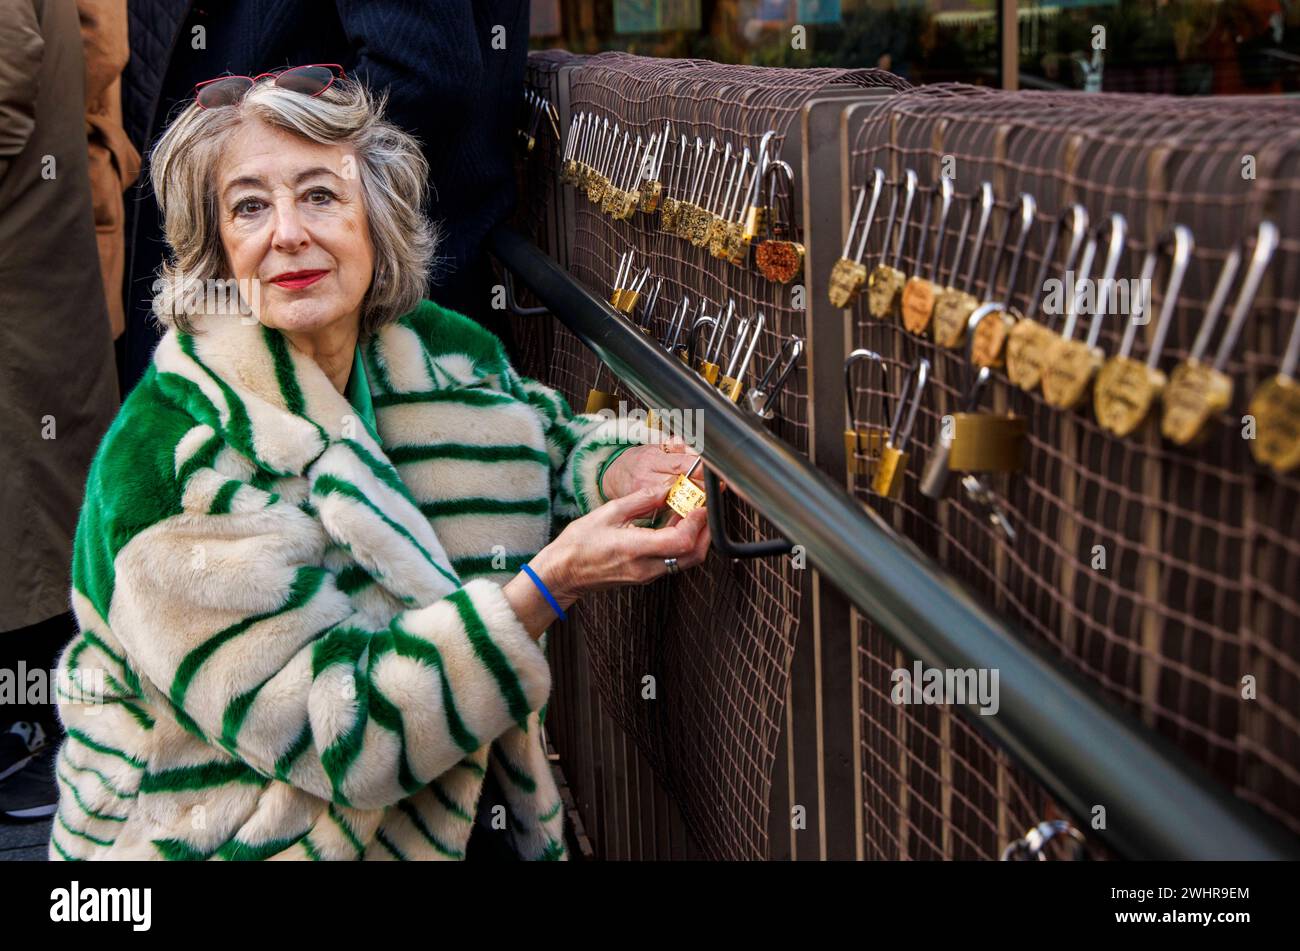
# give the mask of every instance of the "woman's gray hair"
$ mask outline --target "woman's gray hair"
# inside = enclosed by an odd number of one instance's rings
[[[237,104],[206,110],[191,102],[167,128],[150,155],[151,180],[164,220],[164,234],[172,253],[154,284],[153,312],[162,323],[192,331],[187,315],[195,310],[186,303],[213,285],[233,279],[219,234],[215,171],[226,141],[243,123],[254,120],[318,143],[348,145],[356,151],[358,176],[374,252],[374,272],[362,306],[360,333],[363,340],[380,327],[415,308],[424,297],[438,236],[425,211],[429,187],[428,164],[416,139],[383,118],[386,94],[375,98],[363,84],[342,78],[315,98],[284,89],[269,81],[257,82]]]

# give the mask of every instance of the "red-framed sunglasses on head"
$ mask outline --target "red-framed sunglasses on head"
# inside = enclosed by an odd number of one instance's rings
[[[195,100],[201,108],[208,109],[232,105],[238,102],[260,80],[271,77],[277,86],[312,97],[319,96],[337,80],[347,78],[343,68],[337,64],[311,64],[262,73],[256,76],[224,76],[200,82],[195,87]]]

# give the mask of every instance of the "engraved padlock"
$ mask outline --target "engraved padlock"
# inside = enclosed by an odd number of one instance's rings
[[[1161,424],[1162,436],[1179,445],[1189,445],[1200,439],[1213,419],[1229,407],[1233,394],[1233,382],[1226,369],[1233,347],[1248,316],[1265,273],[1279,242],[1279,231],[1271,221],[1263,220],[1259,224],[1251,260],[1235,301],[1233,311],[1212,363],[1202,362],[1242,256],[1240,249],[1234,249],[1226,259],[1206,314],[1188,357],[1174,369],[1162,396],[1163,408]]]
[[[765,239],[755,248],[755,265],[767,280],[786,285],[804,270],[805,247],[799,240],[795,221],[793,168],[786,162],[778,160],[770,163],[768,171],[768,205],[771,210]],[[778,172],[786,177],[780,206],[784,214],[777,215],[777,197],[775,189]]]
[[[669,234],[677,234],[682,202],[679,196],[684,185],[683,177],[687,162],[687,138],[682,134],[679,139],[679,146],[672,171],[672,175],[662,199],[660,211],[660,230]]]
[[[953,201],[954,189],[951,178],[942,175],[935,187],[934,193],[939,198],[933,256],[929,263],[928,271],[923,270],[930,220],[930,203],[924,215],[917,255],[918,264],[916,273],[909,278],[903,288],[900,307],[904,326],[911,333],[919,335],[926,331],[932,318],[935,300],[939,290],[938,279],[947,237],[947,222]]]
[[[1048,324],[1040,323],[1036,317],[1045,284],[1052,267],[1061,231],[1068,228],[1070,237],[1059,273],[1066,277],[1071,276],[1077,258],[1086,242],[1089,224],[1087,211],[1081,204],[1074,204],[1064,211],[1049,234],[1046,248],[1023,316],[1009,331],[1005,347],[1005,358],[1007,374],[1010,381],[1024,391],[1031,392],[1039,388],[1048,354],[1049,344],[1056,336],[1050,329],[1050,320],[1055,315],[1047,315]]]
[[[1300,466],[1300,387],[1294,377],[1300,355],[1300,311],[1294,319],[1288,342],[1276,374],[1262,383],[1252,396],[1248,411],[1256,419],[1256,438],[1251,441],[1252,454],[1260,464],[1269,466],[1279,473],[1287,473]]]
[[[702,456],[698,456],[687,471],[679,474],[670,487],[664,503],[678,515],[684,518],[693,511],[704,506],[707,498],[705,491],[691,480],[691,476],[702,461]]]
[[[978,203],[978,214],[976,228],[971,244],[965,247],[965,237],[974,212],[970,206],[966,210],[950,275],[952,283],[943,289],[936,298],[932,326],[934,339],[940,346],[952,349],[960,348],[965,342],[969,318],[980,302],[976,294],[976,273],[984,249],[989,223],[994,205],[993,189],[989,182],[983,182],[971,200]],[[967,252],[965,273],[958,277],[964,251]]]
[[[1043,374],[1042,389],[1045,402],[1058,409],[1065,410],[1078,406],[1088,394],[1092,381],[1103,362],[1104,355],[1098,344],[1102,322],[1108,311],[1108,300],[1114,286],[1116,273],[1124,253],[1127,234],[1127,220],[1119,213],[1112,213],[1100,227],[1085,249],[1079,280],[1080,294],[1070,296],[1072,303],[1068,306],[1067,319],[1060,336],[1051,344]],[[1076,340],[1073,334],[1087,295],[1082,289],[1092,286],[1089,282],[1092,257],[1096,247],[1105,238],[1107,251],[1100,278],[1096,282],[1097,293],[1093,297],[1093,311],[1085,340]]]
[[[884,188],[885,176],[884,171],[876,167],[873,171],[870,203],[855,252],[850,256],[856,231],[867,196],[867,190],[864,186],[858,189],[858,196],[845,238],[841,256],[834,265],[829,277],[828,297],[833,307],[842,309],[848,307],[866,283],[867,269],[862,260],[877,207]]]
[[[894,248],[892,262],[886,263],[886,250],[890,236],[890,230],[895,223],[894,212],[897,201],[897,193],[891,203],[891,209],[879,263],[871,270],[867,280],[868,312],[878,320],[890,319],[897,315],[906,276],[901,269],[902,255],[910,214],[916,194],[918,178],[914,170],[906,169],[904,176],[903,188],[904,192],[903,207],[894,232]]]
[[[971,343],[971,361],[978,366],[1001,367],[1004,361],[1003,353],[1008,335],[1021,316],[1010,303],[1014,293],[1022,259],[1036,216],[1036,202],[1032,195],[1023,192],[1020,201],[1019,232],[1012,254],[1005,287],[998,295],[1000,266],[1007,237],[1005,230],[988,279],[988,290],[993,297],[983,308],[978,321],[972,317],[969,335]],[[1005,229],[1011,229],[1012,221],[1009,217]]]
[[[1133,433],[1147,418],[1166,382],[1165,374],[1159,370],[1159,361],[1194,247],[1194,237],[1186,226],[1176,225],[1158,239],[1145,257],[1139,283],[1141,290],[1137,311],[1128,322],[1118,352],[1105,363],[1098,372],[1093,392],[1094,413],[1102,428],[1121,438]],[[1131,357],[1138,326],[1147,324],[1151,308],[1148,289],[1152,287],[1159,256],[1167,251],[1171,253],[1170,272],[1158,317],[1153,329],[1145,363]]]

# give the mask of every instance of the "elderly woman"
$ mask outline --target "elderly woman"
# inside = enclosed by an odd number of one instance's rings
[[[156,145],[150,166],[174,260],[165,266],[155,307],[169,326],[150,367],[104,439],[90,474],[75,543],[72,597],[81,632],[61,658],[67,740],[56,758],[60,800],[50,848],[51,858],[463,859],[488,775],[506,800],[491,810],[515,854],[528,859],[564,858],[563,813],[538,735],[551,680],[539,637],[586,591],[652,579],[701,562],[709,544],[702,510],[658,530],[636,525],[660,511],[669,482],[693,460],[599,416],[574,415],[559,394],[515,372],[497,339],[466,318],[421,299],[435,241],[423,211],[427,170],[415,140],[385,121],[368,92],[335,68],[311,66],[255,78],[227,77],[203,85]],[[183,305],[189,281],[237,281],[252,304],[253,317]],[[99,670],[106,688],[101,703],[79,702]]]

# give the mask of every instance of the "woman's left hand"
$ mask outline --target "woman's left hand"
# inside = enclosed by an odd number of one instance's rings
[[[654,489],[665,496],[678,475],[687,471],[698,457],[698,453],[687,448],[684,441],[676,436],[655,444],[636,446],[625,451],[614,460],[603,473],[601,489],[607,499],[620,498],[644,489]],[[691,480],[703,488],[704,482],[703,463],[691,474]]]

